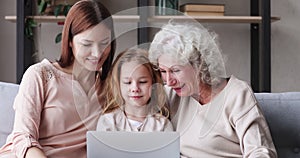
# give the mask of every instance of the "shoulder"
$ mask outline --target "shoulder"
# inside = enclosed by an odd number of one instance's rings
[[[229,96],[232,96],[236,98],[240,98],[249,99],[253,101],[255,101],[255,97],[252,89],[250,85],[246,82],[235,77],[236,76],[231,76],[229,80],[228,85],[226,87],[226,91]]]
[[[230,113],[234,120],[236,120],[241,117],[248,113],[250,110],[257,107],[257,101],[255,97],[252,89],[248,83],[244,81],[240,80],[233,76],[232,75],[228,83],[228,87],[226,87],[226,100],[225,105],[228,110],[226,111],[231,111]]]
[[[114,111],[107,113],[101,115],[99,119],[99,121],[111,122],[115,122],[115,121],[123,119],[125,116],[123,112],[120,108],[115,109]]]
[[[157,123],[162,124],[170,123],[170,120],[166,117],[159,113],[155,114],[148,118],[148,119],[152,119],[153,121]]]
[[[166,117],[160,114],[155,114],[151,117],[147,119],[151,119],[150,120],[152,119],[153,120],[148,122],[152,122],[159,131],[173,131],[174,129],[172,124],[170,120]]]
[[[125,121],[126,118],[122,110],[118,108],[113,111],[109,113],[107,113],[100,115],[97,125],[97,130],[100,131],[113,131],[118,130],[118,124]]]
[[[43,70],[46,69],[47,65],[47,64],[43,61],[32,65],[26,70],[22,78],[22,80],[20,84],[20,89],[26,88],[24,89],[36,89],[33,87],[43,87],[46,83],[45,77],[46,79],[47,77]],[[49,60],[48,62],[50,63]]]
[[[34,80],[34,79],[38,80],[42,80],[45,84],[46,83],[50,80],[61,75],[60,74],[58,71],[52,64],[49,60],[45,59],[44,58],[41,62],[34,64],[29,67],[24,74],[23,79],[30,78]]]

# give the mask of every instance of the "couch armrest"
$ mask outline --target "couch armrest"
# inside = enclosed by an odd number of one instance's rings
[[[6,141],[7,136],[11,133],[13,127],[14,119],[14,114],[13,105],[14,99],[18,91],[19,85],[11,83],[0,82],[0,146],[2,146]]]
[[[255,93],[257,99],[266,119],[270,129],[274,144],[277,150],[278,156],[280,158],[290,158],[295,157],[300,158],[300,92],[287,92],[285,93]]]

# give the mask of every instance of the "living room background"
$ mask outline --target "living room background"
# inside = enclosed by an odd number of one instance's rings
[[[282,0],[271,0],[271,15],[281,17],[280,21],[272,23],[271,28],[271,86],[272,92],[300,91],[300,74],[298,69],[300,68],[300,56],[299,52],[300,48],[300,33],[298,16],[300,15],[300,3],[296,0],[280,1]],[[227,58],[226,66],[227,74],[233,74],[243,80],[250,82],[250,24],[226,23],[204,23],[204,25],[219,34],[220,43],[223,51]],[[16,23],[5,20],[4,17],[8,15],[16,15],[16,0],[1,0],[0,15],[1,40],[0,44],[1,48],[0,59],[0,81],[11,82],[16,82]],[[54,40],[57,33],[61,32],[62,26],[55,23],[42,23],[41,27],[36,30],[38,33],[35,38],[38,39],[37,52],[35,59],[40,60],[47,58],[53,60],[57,59],[59,54],[60,48],[59,44],[55,44]],[[225,15],[249,15],[250,11],[250,0],[246,1],[234,0],[201,0],[201,2],[220,3],[225,3]],[[137,0],[118,1],[120,0],[100,0],[114,13],[130,8],[136,7]],[[118,51],[136,45],[137,32],[133,30],[121,36],[117,39],[118,43]],[[115,29],[117,33],[132,27],[136,27],[137,23],[127,23],[117,24]],[[180,0],[179,4],[190,2],[200,2],[195,0]]]

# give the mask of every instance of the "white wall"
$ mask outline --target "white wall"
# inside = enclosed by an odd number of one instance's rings
[[[300,27],[299,29],[300,23],[299,17],[300,15],[300,5],[299,0],[284,0],[286,1],[278,0],[272,0],[272,14],[281,17],[281,20],[272,24],[272,35],[271,33],[272,47],[272,91],[276,92],[289,91],[300,91]]]
[[[0,10],[0,59],[0,81],[12,82],[16,83],[16,24],[5,20],[4,17],[7,15],[16,15],[16,0],[3,0],[1,1]]]
[[[271,38],[271,50],[272,58],[271,62],[272,76],[272,80],[271,87],[273,92],[296,91],[300,91],[300,74],[298,69],[300,68],[300,31],[299,27],[300,3],[296,0],[271,0],[272,11],[272,15],[281,17],[280,21],[272,23]],[[204,25],[213,30],[219,34],[220,41],[223,52],[227,57],[227,73],[232,74],[250,83],[250,24],[223,24],[205,23]],[[0,81],[15,82],[16,66],[15,32],[16,28],[15,24],[4,20],[5,15],[16,15],[16,0],[2,0],[0,8],[1,21],[0,22],[1,33],[0,72]],[[54,44],[54,39],[57,33],[61,31],[62,27],[52,23],[44,23],[36,30],[41,33],[36,37],[39,44],[37,48],[40,60],[45,57],[54,60],[58,58],[60,49],[59,44]],[[205,0],[211,2],[218,2],[225,3],[225,15],[249,15],[250,9],[250,1],[232,0]],[[103,3],[114,13],[136,6],[137,0],[132,0],[121,1],[117,0],[102,0]],[[128,47],[135,46],[137,34],[134,30],[118,37],[117,42],[118,46],[117,50],[120,51]],[[136,24],[132,23],[115,23],[116,33],[119,34],[124,30],[129,30],[132,28],[136,28]],[[195,0],[180,0],[180,4],[187,2],[199,2]],[[204,0],[200,2],[206,2]]]

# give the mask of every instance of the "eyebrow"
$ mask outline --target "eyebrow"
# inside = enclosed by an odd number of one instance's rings
[[[86,39],[82,39],[82,41],[90,42],[94,42],[92,40]],[[108,37],[106,38],[101,40],[101,41],[105,41],[110,40],[110,37]]]
[[[178,67],[183,67],[185,65],[174,65],[170,67],[165,67],[168,69],[172,69]],[[165,68],[159,67],[159,69],[163,69]]]
[[[137,78],[139,79],[147,79],[151,77],[148,76],[143,76],[141,77]],[[123,79],[131,79],[131,77],[123,77]]]

